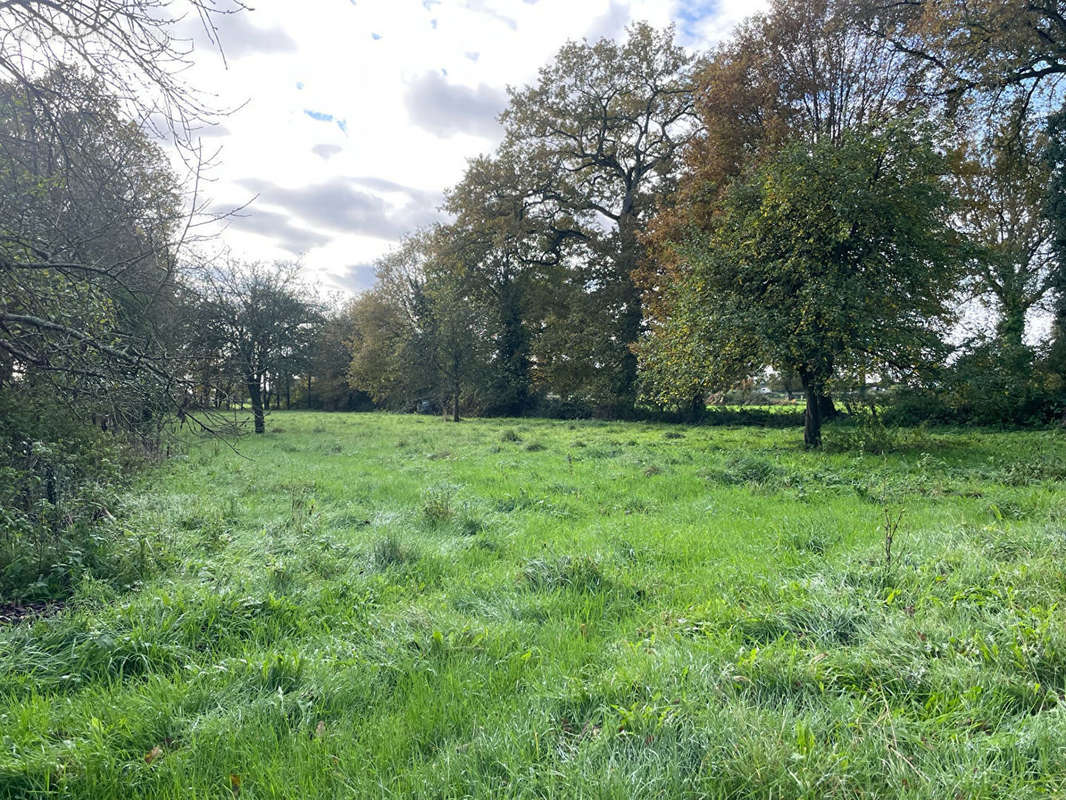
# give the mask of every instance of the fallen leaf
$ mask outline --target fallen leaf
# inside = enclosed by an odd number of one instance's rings
[[[316,727],[314,737],[316,739],[321,739],[325,732],[325,725],[324,721],[319,721]]]
[[[145,754],[145,763],[150,764],[163,755],[164,751],[158,744]]]
[[[241,779],[239,775],[234,773],[230,775],[230,784],[232,793],[234,797],[239,797],[241,786]]]

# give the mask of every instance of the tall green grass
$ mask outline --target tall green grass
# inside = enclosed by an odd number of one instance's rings
[[[62,613],[0,628],[0,797],[306,798],[311,797],[584,797],[859,798],[1047,797],[1066,793],[1066,444],[1060,434],[924,432],[897,437],[888,455],[870,455],[843,436],[833,453],[803,453],[792,430],[516,420],[444,423],[436,418],[292,413],[272,416],[272,433],[241,441],[238,452],[206,439],[144,480],[115,513],[151,552],[153,568],[131,590],[85,576]],[[903,515],[889,564],[884,557],[885,511]]]

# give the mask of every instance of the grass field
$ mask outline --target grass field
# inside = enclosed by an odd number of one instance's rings
[[[945,798],[1062,796],[1066,788],[1066,442],[1058,433],[909,433],[892,455],[800,451],[798,430],[674,427],[654,424],[501,420],[448,423],[424,416],[273,414],[265,437],[243,439],[236,454],[221,442],[199,441],[137,486],[115,523],[139,534],[143,582],[127,590],[87,579],[61,613],[0,628],[0,797],[155,798],[478,797]],[[895,529],[888,561],[885,532]]]

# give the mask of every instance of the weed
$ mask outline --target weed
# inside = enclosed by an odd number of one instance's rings
[[[305,669],[305,660],[297,653],[279,653],[267,658],[260,666],[259,675],[262,687],[267,691],[285,693],[294,691],[300,685]]]
[[[467,536],[474,536],[482,532],[485,527],[484,521],[472,513],[466,512],[461,515],[458,521],[458,528],[461,534]]]
[[[313,483],[309,485],[293,485],[290,490],[290,519],[294,530],[303,531],[312,519],[315,508],[315,487]]]
[[[423,518],[432,524],[437,525],[447,522],[454,516],[453,500],[455,493],[455,488],[450,486],[436,486],[423,491],[421,510]]]
[[[893,557],[893,544],[904,514],[904,509],[900,509],[895,512],[887,506],[882,508],[883,524],[882,523],[883,537],[884,569],[887,571],[891,570]]]

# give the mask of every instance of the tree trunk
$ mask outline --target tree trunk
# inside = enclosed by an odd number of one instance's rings
[[[499,291],[500,334],[498,352],[501,373],[498,378],[497,399],[498,406],[497,411],[512,416],[520,416],[528,409],[531,392],[529,342],[522,316],[521,291],[513,281],[503,285]]]
[[[285,404],[286,410],[291,410],[291,377],[287,375],[285,383]]]
[[[252,407],[255,434],[263,434],[265,431],[265,418],[262,395],[258,377],[253,375],[246,375],[246,385]]]
[[[617,395],[616,400],[626,412],[632,411],[636,403],[638,368],[638,359],[630,347],[639,340],[643,315],[640,293],[633,281],[632,275],[639,263],[640,247],[636,229],[637,222],[631,199],[626,199],[618,225],[621,247],[618,279],[621,283],[621,292],[624,308],[620,321],[619,339],[624,347],[615,389]]]
[[[822,421],[829,421],[835,419],[838,415],[838,411],[834,403],[832,396],[828,394],[820,394],[818,399],[820,410],[820,414]]]
[[[312,389],[312,377],[309,371],[307,376],[306,385],[306,406],[307,410],[311,410],[312,406],[312,397],[311,393]]]
[[[804,379],[804,385],[806,397],[806,406],[804,422],[804,444],[806,448],[811,449],[820,448],[822,443],[821,435],[822,419],[822,396],[810,379]]]
[[[997,326],[997,335],[1001,343],[1013,349],[1021,350],[1024,346],[1025,319],[1026,309],[1004,304],[1003,314]]]
[[[453,390],[453,398],[452,421],[455,422],[460,422],[460,390],[457,385]]]
[[[690,417],[692,422],[699,422],[703,420],[707,412],[705,393],[701,390],[697,390],[692,399],[690,410]]]
[[[1048,363],[1052,369],[1062,375],[1066,375],[1066,297],[1061,297],[1053,308],[1053,313],[1051,331],[1051,345],[1048,355]]]

